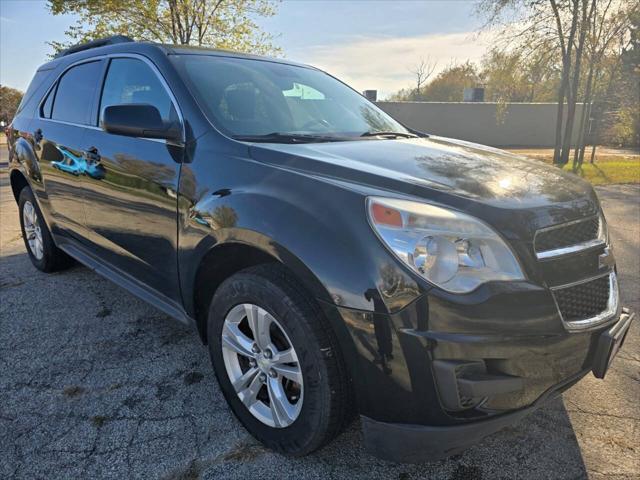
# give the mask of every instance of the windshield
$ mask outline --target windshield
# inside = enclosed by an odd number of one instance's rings
[[[315,69],[272,62],[240,58],[200,55],[180,55],[173,58],[178,68],[210,120],[225,133],[239,139],[252,139],[279,142],[283,137],[295,135],[311,138],[360,139],[377,132],[383,132],[387,135],[411,135],[405,128],[359,94],[331,76]]]

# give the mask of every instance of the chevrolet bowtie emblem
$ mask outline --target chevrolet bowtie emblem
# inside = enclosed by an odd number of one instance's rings
[[[599,268],[609,267],[613,267],[615,264],[615,260],[612,252],[610,247],[606,247],[604,251],[600,256],[599,254]]]

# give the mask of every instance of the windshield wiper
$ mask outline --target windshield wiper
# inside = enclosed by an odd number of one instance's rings
[[[414,134],[410,133],[389,131],[369,131],[359,135],[362,137],[368,137],[379,136],[390,137],[392,136],[396,138],[400,137],[405,138],[418,138],[418,136]]]
[[[256,135],[235,135],[233,138],[237,140],[250,142],[293,143],[308,143],[321,142],[344,141],[349,139],[347,137],[329,136],[313,134],[293,133],[273,132],[268,134]]]

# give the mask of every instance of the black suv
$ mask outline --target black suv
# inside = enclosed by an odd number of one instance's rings
[[[211,50],[133,42],[124,36],[73,47],[37,70],[9,130],[10,176],[28,253],[35,267],[49,273],[77,260],[180,321],[194,326],[208,346],[220,387],[235,415],[255,437],[277,452],[303,456],[331,440],[357,414],[361,417],[366,446],[379,456],[402,462],[449,456],[523,416],[591,371],[601,379],[623,340],[633,316],[619,305],[618,283],[605,220],[593,189],[586,183],[559,170],[488,147],[419,133],[401,125],[349,87],[318,69],[282,60]]]

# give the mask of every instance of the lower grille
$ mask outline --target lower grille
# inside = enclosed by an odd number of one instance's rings
[[[614,272],[607,275],[580,283],[553,289],[554,296],[563,320],[569,326],[582,323],[581,327],[585,328],[602,322],[614,314],[617,308],[617,281]]]

